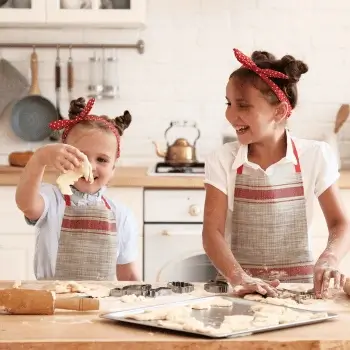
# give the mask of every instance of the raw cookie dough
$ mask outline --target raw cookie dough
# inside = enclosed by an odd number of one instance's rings
[[[258,294],[247,294],[242,298],[244,299],[252,301],[260,301],[264,299],[264,297],[262,295]]]
[[[213,307],[231,307],[233,306],[233,302],[229,300],[225,299],[221,297],[217,297],[210,301],[210,305]]]
[[[224,330],[228,329],[232,332],[240,331],[245,330],[251,328],[251,322],[253,321],[254,317],[255,316],[245,315],[234,315],[230,316],[225,316],[224,320],[220,328],[224,329]]]
[[[165,320],[168,312],[170,311],[167,309],[160,309],[158,310],[146,310],[145,312],[137,314],[129,315],[125,317],[131,319],[132,319],[140,321],[148,321],[161,320]]]
[[[73,193],[70,187],[72,185],[82,177],[84,177],[87,182],[93,183],[94,181],[92,170],[92,167],[86,155],[82,154],[84,159],[83,163],[79,169],[74,169],[62,174],[57,178],[56,182],[60,190],[63,195],[72,195]]]

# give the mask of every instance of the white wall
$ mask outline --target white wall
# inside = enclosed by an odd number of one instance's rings
[[[46,30],[0,29],[0,41],[81,42],[117,43],[121,42],[134,43],[141,37],[145,42],[145,55],[140,55],[134,50],[118,50],[121,98],[113,101],[98,101],[93,111],[116,116],[128,108],[134,117],[133,124],[125,134],[122,158],[123,163],[146,163],[158,160],[154,154],[152,140],[163,140],[163,133],[170,120],[181,119],[196,120],[203,134],[198,145],[200,157],[221,143],[222,132],[228,128],[224,120],[226,80],[231,71],[239,66],[232,55],[232,48],[236,47],[249,54],[254,49],[268,50],[278,55],[291,54],[309,64],[310,70],[300,81],[300,104],[291,119],[291,127],[295,134],[309,138],[320,138],[332,129],[336,112],[341,103],[349,102],[350,60],[350,1],[346,0],[243,0],[148,0],[147,27],[141,31],[129,30]],[[39,50],[40,70],[40,86],[43,94],[54,101],[54,70],[55,50]],[[28,144],[14,137],[5,119],[0,121],[0,162],[6,163],[8,153],[14,150],[35,149],[39,144]],[[93,54],[93,50],[77,50],[73,52],[76,81],[75,96],[85,95],[89,77],[87,60]],[[29,66],[30,50],[3,49],[1,53],[29,76]],[[67,111],[68,105],[66,92],[63,88],[62,110]],[[343,153],[350,158],[350,148],[343,142]],[[343,139],[350,134],[350,127],[344,127],[342,134]],[[68,52],[61,52],[62,64],[66,64]]]

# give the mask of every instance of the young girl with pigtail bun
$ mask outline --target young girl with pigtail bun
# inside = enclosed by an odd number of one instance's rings
[[[134,263],[137,257],[137,224],[133,215],[123,204],[114,202],[106,196],[106,187],[114,173],[116,162],[120,155],[120,138],[131,123],[131,114],[126,110],[122,116],[110,119],[106,116],[98,116],[90,114],[94,102],[93,98],[86,103],[83,97],[70,102],[69,119],[52,122],[49,126],[55,130],[63,130],[61,143],[50,144],[40,147],[33,155],[25,167],[17,187],[16,196],[17,206],[23,213],[28,224],[36,226],[36,239],[34,269],[37,279],[75,280],[119,280],[130,281],[139,279]],[[45,167],[50,166],[62,173],[80,168],[86,156],[91,165],[93,181],[88,181],[82,177],[71,186],[72,195],[63,195],[56,185],[42,182]]]

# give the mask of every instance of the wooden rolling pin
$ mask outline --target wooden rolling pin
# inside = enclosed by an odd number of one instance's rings
[[[3,307],[8,314],[19,315],[53,315],[56,309],[62,309],[80,311],[86,311],[99,310],[99,299],[77,297],[56,299],[56,293],[51,291],[12,288],[10,289],[6,289],[0,290],[0,309]]]

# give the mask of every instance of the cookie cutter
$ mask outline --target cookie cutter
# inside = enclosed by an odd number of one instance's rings
[[[210,293],[214,293],[216,294],[223,293],[227,293],[228,291],[228,283],[224,281],[215,281],[211,280],[204,284],[204,290]]]
[[[117,297],[121,297],[125,295],[133,295],[133,294],[137,296],[146,296],[148,291],[153,287],[149,284],[141,284],[139,285],[128,285],[121,288],[117,287],[110,290],[110,296]]]
[[[172,292],[177,293],[189,293],[193,291],[194,291],[194,285],[190,283],[178,281],[168,282],[168,287],[171,288]]]
[[[172,294],[173,292],[171,288],[167,287],[160,287],[152,289],[151,289],[147,291],[147,295],[144,295],[152,298],[162,296],[167,296]]]

